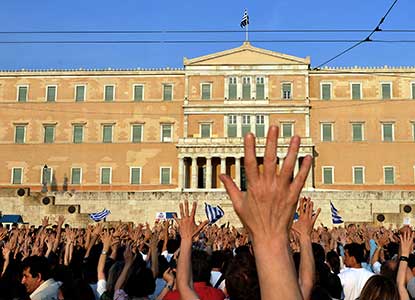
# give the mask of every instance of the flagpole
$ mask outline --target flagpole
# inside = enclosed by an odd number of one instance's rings
[[[248,29],[249,23],[245,26],[246,32],[246,37],[245,41],[248,42]]]

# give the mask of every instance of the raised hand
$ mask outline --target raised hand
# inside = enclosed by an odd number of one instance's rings
[[[191,211],[189,214],[189,204],[187,200],[184,200],[184,206],[181,202],[179,206],[180,212],[180,218],[179,220],[175,214],[174,218],[179,226],[179,230],[181,238],[188,240],[188,239],[192,240],[194,236],[195,236],[202,230],[204,226],[208,224],[208,219],[198,225],[195,222],[195,215],[197,206],[197,202],[193,202]]]
[[[298,221],[293,224],[292,229],[298,233],[301,238],[305,236],[311,237],[314,225],[321,211],[320,207],[314,214],[313,209],[313,201],[309,198],[303,197],[300,202],[300,215]]]
[[[412,251],[413,249],[413,243],[414,233],[411,231],[413,230],[404,230],[400,235],[400,244],[401,256],[406,256],[407,258]]]
[[[42,220],[42,227],[45,228],[50,225],[51,225],[49,222],[49,217],[45,216]]]

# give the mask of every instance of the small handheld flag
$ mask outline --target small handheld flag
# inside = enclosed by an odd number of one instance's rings
[[[247,10],[245,10],[240,24],[241,28],[245,28],[249,23],[249,18]]]
[[[103,211],[95,213],[92,213],[88,214],[91,219],[96,222],[98,222],[104,219],[111,213],[110,210],[106,209],[103,210]]]
[[[339,224],[343,223],[343,221],[341,217],[338,213],[338,211],[335,207],[331,201],[330,200],[331,211],[332,219],[332,223],[335,224]]]
[[[213,206],[206,203],[205,204],[205,209],[206,215],[210,223],[211,224],[215,223],[218,220],[224,216],[224,212],[220,206]]]

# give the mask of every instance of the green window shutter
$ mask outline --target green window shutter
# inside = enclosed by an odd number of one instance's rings
[[[141,180],[141,171],[140,173],[141,169],[139,168],[131,168],[131,184],[140,184]]]
[[[73,130],[73,143],[82,143],[83,141],[83,126],[81,125],[74,125]]]
[[[285,99],[289,99],[293,98],[291,96],[291,84],[289,83],[283,83],[282,86],[282,98]]]
[[[52,169],[50,168],[43,168],[42,170],[43,182],[47,182],[45,183],[50,184],[52,180]]]
[[[383,83],[381,86],[382,94],[382,99],[391,99],[391,84],[387,83]]]
[[[26,87],[19,87],[18,90],[18,101],[21,102],[26,102],[27,100],[28,92],[28,88]]]
[[[170,168],[162,168],[161,171],[161,184],[170,184]]]
[[[142,125],[133,125],[132,128],[132,142],[134,143],[138,143],[142,142]]]
[[[85,99],[85,86],[76,86],[75,97],[75,101],[80,102],[84,101]]]
[[[243,124],[241,130],[242,128],[242,136],[244,137],[247,133],[251,132],[251,126],[249,125]]]
[[[162,142],[168,142],[172,140],[172,130],[171,125],[167,124],[166,125],[162,125]]]
[[[71,177],[71,184],[77,185],[81,184],[81,168],[72,168]]]
[[[328,142],[332,141],[333,137],[332,136],[332,124],[322,124],[322,141]]]
[[[242,98],[245,100],[249,100],[251,97],[251,85],[247,83],[248,84],[243,84],[242,94]]]
[[[352,99],[355,100],[360,100],[361,98],[361,88],[360,84],[355,83],[351,85],[352,93]]]
[[[202,100],[210,100],[211,98],[211,84],[202,84]]]
[[[256,137],[265,137],[265,126],[262,124],[256,124],[255,129],[256,133],[255,131]]]
[[[13,174],[12,183],[15,184],[22,184],[22,168],[13,168]]]
[[[415,100],[415,83],[412,83],[411,86],[412,96],[411,94],[413,100],[414,98]]]
[[[228,128],[227,132],[228,130],[227,136],[230,137],[236,137],[237,135],[237,126],[233,124],[228,124],[228,126],[227,130]]]
[[[282,137],[285,138],[292,137],[293,135],[292,128],[292,124],[282,124]]]
[[[256,86],[256,99],[261,100],[265,99],[265,88],[264,84],[261,83],[257,83]]]
[[[48,102],[52,102],[56,101],[56,87],[54,86],[48,86],[47,89],[47,100]]]
[[[229,86],[229,98],[230,100],[234,100],[237,99],[237,84],[230,83]]]
[[[322,95],[321,95],[323,100],[330,100],[331,98],[331,84],[322,84],[321,89],[322,87]]]
[[[352,124],[352,135],[353,133],[352,140],[355,141],[363,141],[363,124]]]
[[[389,142],[393,141],[393,124],[383,124],[383,141],[385,141]]]
[[[353,169],[354,173],[354,184],[363,184],[363,168],[361,167],[356,167]]]
[[[201,137],[204,138],[210,138],[211,136],[211,125],[209,124],[201,124]]]
[[[54,143],[55,133],[55,126],[51,125],[47,125],[45,126],[44,127],[44,143]]]
[[[143,86],[141,85],[135,85],[134,88],[134,101],[142,101],[143,99]]]
[[[384,170],[384,176],[385,184],[393,184],[395,183],[394,172],[394,168],[392,167],[385,167]]]
[[[171,84],[166,84],[164,85],[163,86],[163,100],[166,101],[170,101],[172,100],[172,96],[173,88]]]
[[[15,129],[15,143],[20,144],[26,143],[25,142],[25,126],[19,125],[17,125]]]
[[[105,86],[105,93],[104,97],[105,101],[109,101],[110,102],[114,100],[114,86]]]
[[[112,143],[112,136],[113,126],[111,125],[104,125],[103,128],[103,142],[106,143]]]
[[[102,168],[101,171],[101,184],[111,184],[111,169],[109,168]]]
[[[333,169],[331,168],[323,168],[323,183],[326,184],[333,184]]]

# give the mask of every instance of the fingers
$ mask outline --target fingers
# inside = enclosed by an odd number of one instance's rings
[[[281,171],[281,180],[286,184],[290,183],[294,169],[297,160],[297,156],[300,144],[300,139],[297,135],[291,138],[290,145],[289,144],[288,152],[283,164]]]
[[[183,218],[185,216],[184,211],[183,203],[179,203],[180,217],[181,218]]]
[[[292,184],[293,190],[294,192],[299,194],[304,185],[310,170],[312,162],[312,157],[308,155],[303,159],[300,169],[297,174]]]
[[[232,179],[227,175],[221,174],[219,178],[223,183],[226,190],[232,202],[234,209],[235,207],[236,212],[238,212],[240,207],[241,192]]]
[[[272,178],[275,176],[276,172],[276,161],[277,163],[276,156],[278,140],[278,133],[279,131],[277,126],[271,126],[268,131],[265,150],[264,157],[264,176],[267,178]]]
[[[189,205],[188,200],[185,200],[184,202],[185,216],[186,217],[190,216],[189,215]]]
[[[257,163],[256,155],[255,136],[251,133],[249,133],[245,136],[244,141],[244,162],[245,170],[248,182],[255,182],[257,181],[259,177],[259,173]]]
[[[193,202],[192,204],[192,208],[190,217],[194,220],[197,206],[197,202]]]
[[[313,216],[312,218],[313,224],[313,228],[314,226],[314,225],[321,211],[321,208],[318,208],[316,212]]]

